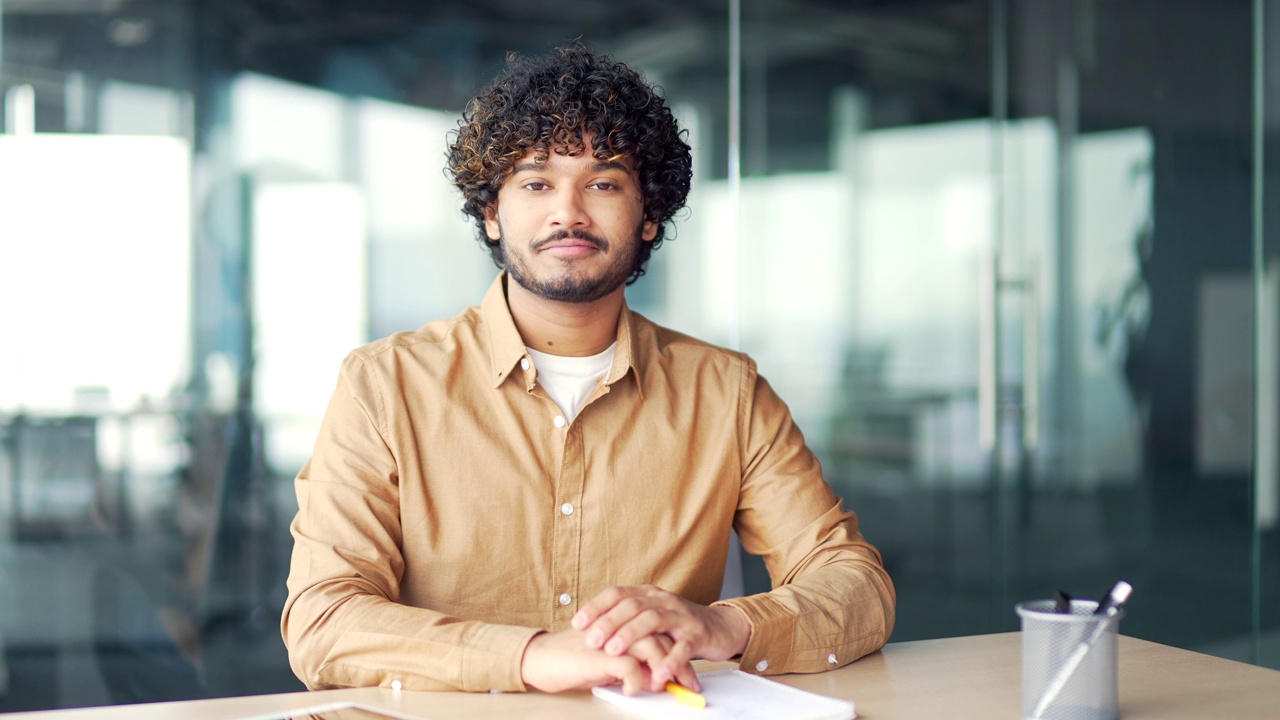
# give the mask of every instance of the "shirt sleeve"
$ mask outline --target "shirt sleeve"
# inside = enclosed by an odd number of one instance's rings
[[[382,399],[369,381],[361,356],[354,354],[344,362],[336,390],[325,415],[312,457],[296,479],[299,510],[291,526],[294,542],[281,628],[293,671],[310,689],[383,685],[415,690],[524,691],[519,670],[523,652],[538,629],[461,620],[433,610],[406,606],[399,601],[403,569],[397,464],[383,436],[386,431]]]
[[[794,423],[785,404],[748,361],[740,403],[743,477],[735,525],[745,550],[764,558],[774,588],[770,592],[714,603],[740,608],[751,624],[751,636],[740,662],[743,670],[763,674],[822,671],[839,667],[881,648],[891,634],[895,617],[895,591],[878,551],[861,536],[856,515],[846,509],[822,477],[821,467]]]

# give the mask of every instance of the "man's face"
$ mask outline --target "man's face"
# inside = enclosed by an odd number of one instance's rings
[[[550,152],[545,163],[538,163],[532,150],[515,167],[513,173],[500,188],[496,205],[486,210],[486,229],[490,238],[500,240],[509,277],[530,292],[545,299],[579,303],[593,302],[621,288],[631,273],[641,242],[650,242],[655,238],[658,225],[643,218],[643,199],[633,161],[629,158],[604,163],[585,153],[574,157]],[[591,148],[590,138],[583,138],[587,148]]]

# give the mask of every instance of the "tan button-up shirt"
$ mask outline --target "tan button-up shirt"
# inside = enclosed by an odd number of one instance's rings
[[[394,684],[406,689],[523,690],[519,666],[525,646],[539,630],[564,630],[579,606],[609,586],[651,583],[705,605],[718,600],[732,526],[747,551],[763,556],[775,587],[772,592],[724,601],[745,611],[753,631],[741,667],[761,673],[812,672],[837,667],[882,647],[894,624],[894,590],[877,551],[861,537],[854,513],[843,510],[784,405],[746,356],[691,339],[622,309],[613,366],[573,423],[565,424],[556,405],[538,384],[536,370],[510,315],[500,274],[477,309],[366,345],[346,358],[311,457],[295,481],[299,506],[282,628],[293,670],[311,688]]]

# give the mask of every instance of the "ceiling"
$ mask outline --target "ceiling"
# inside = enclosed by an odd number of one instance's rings
[[[802,125],[805,137],[822,136],[835,89],[854,86],[872,98],[870,126],[880,127],[990,116],[999,68],[993,66],[991,7],[1008,7],[1008,96],[1012,115],[1053,115],[1063,111],[1063,90],[1076,91],[1082,129],[1166,122],[1240,132],[1240,118],[1250,118],[1250,17],[1246,4],[1188,0],[883,0],[742,0],[741,44],[744,123],[767,129],[771,142],[789,143],[787,132]],[[499,72],[507,51],[539,52],[576,37],[641,69],[663,85],[669,97],[707,104],[712,122],[723,123],[728,108],[729,0],[650,0],[628,3],[591,0],[127,0],[0,0],[4,29],[0,87],[22,82],[37,85],[37,95],[55,103],[68,72],[200,91],[210,77],[247,70],[344,92],[457,111],[481,84]],[[1075,64],[1075,87],[1063,86],[1062,58]]]
[[[725,84],[728,50],[728,0],[650,0],[634,3],[569,0],[538,4],[524,0],[17,0],[0,0],[5,18],[5,59],[11,73],[23,69],[65,70],[106,67],[140,81],[173,81],[187,54],[232,69],[251,69],[318,85],[332,81],[337,59],[360,63],[406,101],[458,107],[478,83],[495,73],[506,51],[536,52],[577,37],[647,71],[667,85]],[[843,82],[864,81],[890,86],[945,82],[970,72],[977,84],[985,82],[983,33],[987,2],[978,0],[778,0],[768,3],[743,3],[743,56],[745,65],[784,74],[792,67],[808,68],[808,74],[793,81],[813,81],[814,70],[840,75]]]

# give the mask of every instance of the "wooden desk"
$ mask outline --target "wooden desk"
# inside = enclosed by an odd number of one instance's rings
[[[1020,717],[1020,646],[1018,633],[997,634],[889,644],[883,651],[835,671],[813,675],[788,675],[776,679],[807,690],[853,700],[862,720],[936,718],[987,720]],[[558,695],[522,694],[419,693],[378,688],[364,688],[183,702],[10,714],[4,720],[230,720],[346,700],[437,720],[484,720],[510,717],[553,720],[600,718],[624,720],[633,716],[581,692]],[[1280,716],[1280,672],[1121,636],[1118,650],[1120,707],[1122,720],[1195,718],[1274,719]],[[706,668],[729,666],[722,662]]]

